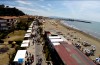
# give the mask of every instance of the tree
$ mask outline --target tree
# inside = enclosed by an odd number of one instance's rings
[[[0,4],[0,8],[4,8],[5,6],[3,3],[1,6]]]

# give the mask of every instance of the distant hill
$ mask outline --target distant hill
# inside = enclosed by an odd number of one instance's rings
[[[60,19],[63,20],[75,22],[79,22],[88,23],[92,23],[90,21],[84,20],[75,19],[67,18],[60,17],[54,16],[50,16],[50,18]]]
[[[22,11],[14,7],[15,8],[10,8],[9,6],[1,5],[0,6],[0,16],[20,16],[25,15]]]

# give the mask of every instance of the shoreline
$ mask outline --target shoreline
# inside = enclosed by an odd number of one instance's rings
[[[68,29],[70,29],[80,33],[84,35],[97,41],[100,42],[100,39],[97,38],[85,32],[74,28],[63,24],[63,23],[60,22],[62,21],[58,21],[58,25],[59,24],[64,27]]]
[[[97,35],[99,33],[96,32],[92,33],[94,32],[91,33],[88,31],[81,30],[81,29],[74,26],[67,23],[63,22],[64,20],[61,21],[62,25],[63,25],[73,28],[80,31],[90,35],[91,36],[99,40],[100,40],[100,37],[96,37],[99,35]],[[94,33],[95,33],[95,34],[94,35]],[[96,33],[97,33],[97,34],[96,34]]]
[[[65,38],[66,39],[74,45],[77,43],[81,44],[81,46],[82,46],[80,50],[82,51],[82,49],[86,50],[85,49],[91,50],[93,47],[91,45],[94,45],[96,48],[96,52],[95,50],[94,56],[89,56],[90,59],[95,60],[100,54],[100,40],[92,36],[87,33],[84,32],[71,27],[67,26],[60,22],[62,21],[57,19],[56,20],[54,19],[47,19],[44,21],[48,21],[43,24],[44,26],[44,30],[52,32],[63,35]],[[85,41],[89,43],[90,45],[90,46],[85,46],[81,43],[85,42]]]

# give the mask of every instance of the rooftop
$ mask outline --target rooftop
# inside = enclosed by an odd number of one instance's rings
[[[59,42],[62,44],[58,45],[55,45],[54,47],[60,57],[65,64],[72,65],[96,65],[91,61],[93,60],[91,60],[81,52],[75,47],[72,45],[67,44],[67,42]],[[63,51],[63,52],[62,53],[62,51]]]

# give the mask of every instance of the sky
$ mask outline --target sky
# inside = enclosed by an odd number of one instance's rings
[[[24,13],[32,15],[36,15],[49,16],[54,16],[68,18],[80,19],[85,20],[95,21],[100,22],[99,19],[100,21],[100,1],[96,0],[97,1],[89,0],[84,0],[86,1],[80,0],[0,0],[0,4],[4,4],[11,7],[15,7],[23,11]]]

